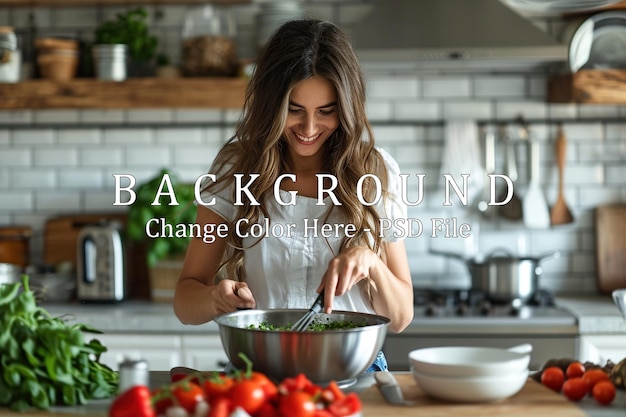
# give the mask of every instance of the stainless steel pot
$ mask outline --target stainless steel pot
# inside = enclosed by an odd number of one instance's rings
[[[275,310],[243,310],[224,314],[215,318],[215,322],[219,325],[220,337],[229,360],[238,368],[243,369],[246,365],[238,355],[243,352],[252,362],[254,369],[264,373],[277,381],[303,373],[315,383],[327,383],[333,380],[338,382],[352,380],[362,373],[372,364],[383,345],[390,320],[385,317],[363,313],[339,311],[328,314],[318,314],[315,319],[322,322],[339,321],[349,321],[366,324],[362,327],[335,330],[298,332],[277,330],[273,331],[250,329],[251,325],[258,326],[262,321],[277,326],[285,326],[293,323],[308,311],[304,309],[277,309]]]
[[[471,289],[482,292],[491,300],[498,302],[508,302],[518,299],[522,301],[528,301],[539,288],[538,280],[542,273],[541,262],[560,257],[559,252],[551,252],[535,257],[520,257],[514,256],[504,249],[496,249],[484,258],[467,259],[460,255],[452,253],[437,251],[431,251],[432,253],[456,258],[465,262],[471,275]]]

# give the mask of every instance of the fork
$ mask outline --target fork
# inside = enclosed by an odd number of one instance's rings
[[[313,321],[316,314],[323,310],[324,304],[324,290],[322,290],[308,311],[290,327],[291,331],[301,332],[306,331]]]

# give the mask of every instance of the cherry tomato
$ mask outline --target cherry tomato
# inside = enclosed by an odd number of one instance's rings
[[[212,403],[213,398],[225,395],[230,389],[234,384],[234,380],[228,376],[220,374],[217,374],[204,381],[202,387],[205,393],[206,398]]]
[[[579,362],[573,362],[567,367],[565,375],[569,380],[569,378],[582,377],[586,369],[585,368],[583,364]]]
[[[362,407],[360,399],[356,393],[352,392],[347,394],[342,398],[337,400],[330,404],[329,403],[328,409],[334,417],[341,417],[350,416],[360,411]]]
[[[245,410],[249,414],[253,414],[258,411],[266,400],[265,393],[262,387],[257,382],[247,379],[245,379],[239,382],[236,382],[228,392],[228,396],[232,401],[235,408],[240,407]]]
[[[273,401],[278,394],[278,389],[275,383],[270,380],[266,375],[260,372],[252,372],[249,379],[257,383],[264,390],[266,401]]]
[[[565,379],[565,375],[561,368],[555,366],[544,369],[541,376],[541,380],[542,384],[551,389],[557,392],[560,392],[562,388]]]
[[[270,402],[265,402],[256,413],[253,417],[278,417],[278,411],[275,405]]]
[[[588,393],[588,389],[587,382],[582,379],[582,377],[574,377],[566,380],[563,385],[562,389],[564,394],[569,400],[574,401],[579,401],[585,397]]]
[[[278,413],[279,417],[313,417],[316,411],[316,407],[312,396],[304,391],[299,390],[288,393],[280,398],[279,402]]]
[[[169,392],[161,388],[156,388],[151,394],[153,405],[157,414],[160,415],[165,413],[165,410],[170,407],[173,406],[174,402],[172,397]]]
[[[182,381],[171,385],[171,391],[179,406],[185,409],[188,413],[192,414],[196,407],[197,403],[205,400],[203,389],[196,383],[189,381]]]
[[[229,416],[234,408],[232,403],[230,399],[224,396],[216,397],[211,405],[208,413],[206,417],[229,417]]]
[[[606,381],[610,380],[609,374],[601,369],[589,369],[583,374],[582,378],[587,382],[588,386],[588,393],[592,393],[593,388],[598,382],[602,381]]]
[[[607,405],[611,403],[614,399],[616,394],[616,390],[615,386],[612,381],[608,380],[604,380],[596,383],[592,390],[592,395],[596,402],[602,405]]]

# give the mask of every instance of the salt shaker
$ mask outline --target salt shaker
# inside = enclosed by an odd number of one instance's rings
[[[125,357],[119,364],[119,393],[123,392],[132,387],[138,385],[149,386],[149,368],[146,360],[139,358],[133,358]]]

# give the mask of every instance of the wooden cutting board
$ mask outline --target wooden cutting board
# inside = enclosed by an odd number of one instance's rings
[[[608,206],[601,206],[596,209],[597,283],[599,291],[603,293],[609,293],[618,288],[626,288],[626,204],[617,204]]]
[[[530,378],[519,393],[512,397],[501,401],[490,403],[466,404],[455,404],[436,400],[426,396],[415,382],[411,374],[397,374],[396,378],[403,392],[405,399],[416,401],[416,406],[392,406],[386,403],[376,385],[367,389],[360,394],[363,404],[363,417],[400,417],[409,416],[448,417],[521,417],[536,416],[565,417],[583,417],[587,416],[582,410],[563,396],[552,391]]]

